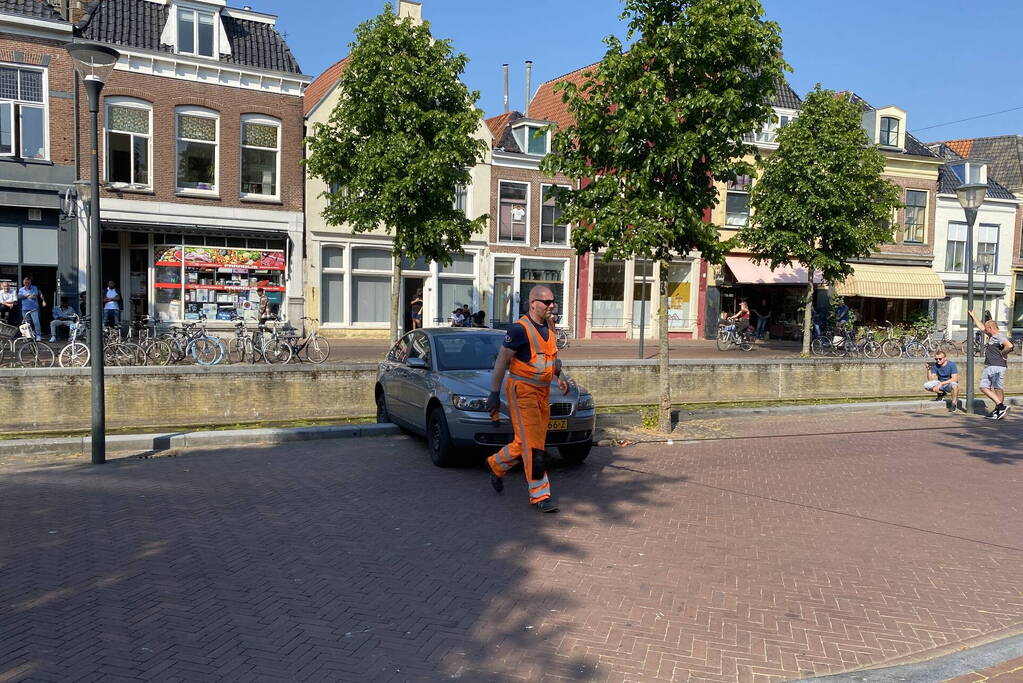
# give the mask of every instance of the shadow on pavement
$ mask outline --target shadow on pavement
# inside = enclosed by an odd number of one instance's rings
[[[684,479],[628,470],[631,457],[596,448],[584,466],[554,468],[550,479],[564,512],[541,516],[529,506],[520,472],[510,472],[504,496],[494,495],[481,468],[443,470],[432,467],[419,440],[395,438],[301,444],[262,449],[242,448],[145,460],[125,459],[99,467],[82,464],[18,466],[0,481],[0,679],[140,678],[223,679],[248,678],[361,680],[604,678],[596,657],[569,643],[586,593],[587,539],[568,534],[580,521],[593,519],[627,530],[644,511],[660,504],[652,489]]]

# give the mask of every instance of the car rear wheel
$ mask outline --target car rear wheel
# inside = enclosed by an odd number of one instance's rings
[[[427,423],[427,444],[432,462],[438,467],[451,467],[457,464],[457,460],[445,417],[442,409],[437,407],[430,412]]]
[[[390,423],[391,421],[386,404],[386,399],[383,390],[378,388],[376,392],[376,422],[379,424]]]
[[[558,447],[559,454],[561,455],[562,459],[571,464],[578,464],[583,462],[588,456],[592,447],[592,442],[564,445]]]

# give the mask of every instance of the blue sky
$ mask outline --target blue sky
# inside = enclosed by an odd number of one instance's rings
[[[852,89],[876,106],[895,104],[907,110],[909,129],[925,141],[1023,132],[1023,89],[1018,87],[1023,69],[1020,28],[1023,24],[1023,0],[763,0],[768,17],[781,25],[787,62],[794,68],[789,81],[801,96],[818,82],[835,90]],[[533,86],[601,59],[604,49],[602,38],[611,33],[624,37],[624,27],[617,18],[622,4],[615,0],[518,0],[511,2],[484,0],[423,0],[423,16],[431,22],[434,36],[448,38],[471,59],[463,80],[481,93],[479,105],[489,116],[503,112],[501,63],[510,63],[510,108],[524,108],[524,60],[533,59]],[[305,72],[314,76],[346,53],[355,25],[381,12],[385,0],[248,0],[255,10],[279,15],[279,25]],[[950,122],[1017,107],[1016,111],[955,123]]]

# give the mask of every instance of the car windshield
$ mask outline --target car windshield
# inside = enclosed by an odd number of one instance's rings
[[[449,370],[488,370],[493,368],[498,353],[502,345],[503,337],[498,334],[489,334],[467,333],[465,334],[450,334],[436,335],[433,340],[435,349],[438,369],[442,371]]]

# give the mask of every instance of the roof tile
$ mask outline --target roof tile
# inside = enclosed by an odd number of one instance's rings
[[[58,21],[64,21],[60,14],[45,0],[0,0],[0,14],[10,14],[26,16],[39,19]]]
[[[304,92],[304,112],[306,117],[336,85],[345,67],[348,57],[346,56],[326,69],[309,84]]]

